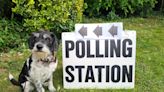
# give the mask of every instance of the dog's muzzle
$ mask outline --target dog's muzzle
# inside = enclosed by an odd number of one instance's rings
[[[38,51],[41,51],[43,47],[43,45],[41,44],[37,44],[36,47]]]
[[[40,42],[39,42],[37,43],[36,43],[32,51],[33,54],[33,58],[34,56],[37,60],[41,59],[43,59],[47,58],[47,56],[51,54],[49,48],[44,44]]]

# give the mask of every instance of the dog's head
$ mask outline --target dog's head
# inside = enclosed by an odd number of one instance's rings
[[[41,30],[43,31],[34,32],[32,33],[28,41],[29,47],[32,52],[33,55],[39,59],[40,58],[45,58],[49,55],[54,55],[54,54],[57,50],[58,45],[56,36],[52,32],[46,31]]]

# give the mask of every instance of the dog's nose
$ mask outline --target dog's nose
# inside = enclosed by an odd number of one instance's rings
[[[36,46],[38,50],[41,50],[43,47],[43,45],[41,44],[39,44]]]

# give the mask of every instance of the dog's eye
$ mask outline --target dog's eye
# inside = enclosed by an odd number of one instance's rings
[[[50,38],[46,37],[48,38],[45,38],[46,41],[50,41]]]
[[[36,37],[34,35],[33,40],[34,41],[36,41]]]

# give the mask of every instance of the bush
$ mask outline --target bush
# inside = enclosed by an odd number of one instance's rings
[[[1,19],[0,22],[0,52],[6,52],[10,49],[17,48],[23,45],[26,40],[27,37],[24,31],[23,30],[23,26],[17,22],[12,20]]]
[[[155,5],[156,4],[156,0],[84,0],[84,1],[87,5],[87,10],[86,8],[85,14],[86,14],[92,17],[93,16],[105,16],[109,15],[108,16],[113,18],[115,16],[127,17],[132,15],[136,15],[145,16],[151,12]]]
[[[59,34],[63,31],[73,31],[74,24],[78,22],[81,22],[82,18],[83,6],[83,0],[12,0],[12,3],[11,0],[3,0],[1,1],[0,2],[0,17],[3,17],[1,18],[0,19],[0,52],[7,52],[11,49],[15,49],[18,50],[23,47],[24,48],[25,47],[26,49],[27,45],[26,42],[28,37],[30,33],[37,30],[41,28],[44,28],[48,30],[54,31],[54,32]],[[12,5],[14,5],[15,3],[15,7],[13,9],[12,7],[12,12],[10,12],[9,16],[4,12],[8,11],[7,9],[11,10]],[[8,19],[4,19],[4,17],[6,18],[10,18]],[[11,18],[11,15],[15,15],[13,16]],[[6,6],[9,5],[11,6]],[[15,20],[12,19],[14,18]]]
[[[16,5],[12,10],[14,13],[19,14],[24,17],[23,18],[24,22],[23,25],[26,29],[28,31],[35,31],[41,28],[54,31],[56,33],[60,33],[63,31],[73,31],[74,24],[78,22],[81,22],[82,18],[83,6],[83,0],[12,0]]]

